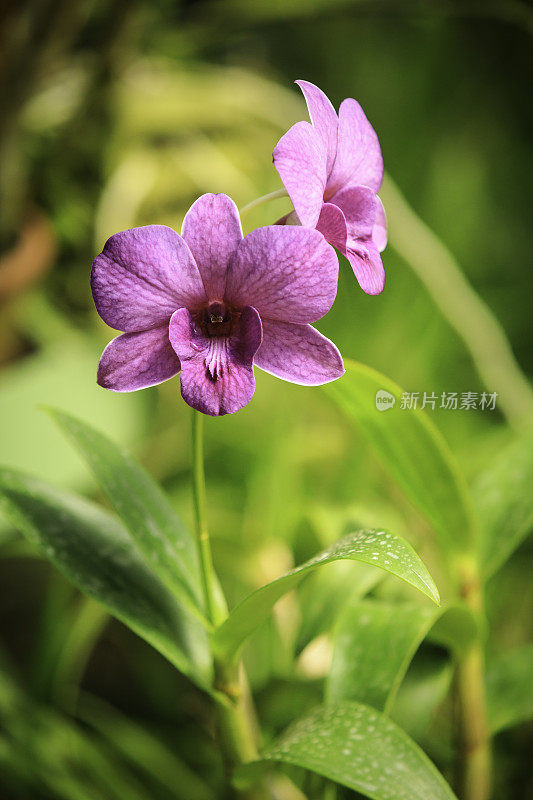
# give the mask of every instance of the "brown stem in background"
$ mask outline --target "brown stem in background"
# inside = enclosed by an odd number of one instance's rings
[[[52,264],[57,252],[57,243],[54,231],[50,222],[46,216],[40,212],[34,211],[22,229],[19,239],[13,248],[0,258],[0,305],[40,280]]]

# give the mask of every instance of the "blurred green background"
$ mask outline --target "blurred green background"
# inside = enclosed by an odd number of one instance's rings
[[[98,318],[89,293],[89,266],[109,235],[136,224],[165,223],[179,230],[186,209],[203,191],[227,192],[241,206],[281,185],[271,162],[272,147],[289,126],[307,115],[294,78],[318,83],[335,105],[349,95],[359,100],[380,137],[387,172],[402,192],[383,195],[394,236],[384,254],[387,282],[382,296],[363,295],[347,263],[341,259],[338,299],[320,328],[349,356],[379,369],[411,392],[500,392],[510,406],[525,408],[529,396],[496,368],[497,386],[484,383],[457,326],[467,339],[477,300],[461,290],[440,250],[427,250],[425,223],[455,258],[475,292],[500,320],[521,369],[531,371],[530,233],[531,13],[522,2],[438,2],[318,0],[192,2],[103,0],[8,0],[2,13],[0,36],[0,451],[1,462],[93,496],[97,492],[88,473],[39,406],[45,403],[71,411],[126,445],[165,486],[185,520],[191,520],[189,485],[189,410],[180,399],[178,380],[130,396],[106,392],[94,383],[99,354],[113,334]],[[77,594],[0,519],[0,787],[7,800],[48,797],[85,798],[208,798],[219,778],[208,726],[198,728],[193,720],[207,716],[207,701],[146,645]],[[258,372],[255,400],[236,416],[206,421],[209,512],[216,563],[231,603],[340,535],[350,519],[387,525],[413,541],[431,566],[433,546],[426,527],[397,492],[367,446],[319,390],[296,387]],[[283,603],[249,648],[248,669],[266,731],[275,732],[320,698],[321,648],[303,659],[287,700],[287,641],[300,626],[301,605],[312,601],[304,591]],[[533,550],[526,542],[490,587],[491,651],[523,643],[531,632]],[[495,411],[430,411],[471,479],[512,435],[498,403]],[[498,737],[497,798],[528,797],[527,751],[532,731],[523,726]],[[280,199],[244,218],[245,231],[278,219],[289,207]],[[420,740],[445,771],[450,760],[448,740],[429,731]],[[437,297],[407,256],[409,248],[445,279]],[[455,310],[456,328],[440,313],[438,299]],[[491,362],[491,341],[477,337]],[[402,228],[406,213],[414,228]],[[426,647],[429,661],[440,656]]]

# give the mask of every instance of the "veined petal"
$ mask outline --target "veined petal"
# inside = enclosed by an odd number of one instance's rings
[[[100,359],[97,376],[97,381],[100,386],[118,392],[128,392],[153,386],[169,379],[180,371],[180,362],[169,341],[168,325],[159,328],[155,328],[140,332],[125,333],[117,337],[108,344]]]
[[[329,310],[336,296],[338,273],[338,261],[335,252],[318,231],[291,225],[265,227],[254,230],[244,238],[237,251],[228,271],[226,298],[229,304],[238,307],[250,305],[257,309],[261,317],[300,323],[314,322]]]
[[[255,380],[253,372],[253,357],[262,341],[262,326],[258,313],[254,308],[245,307],[228,337],[207,337],[187,309],[179,309],[171,318],[169,329],[170,341],[181,362],[181,391],[183,399],[192,407],[203,413],[215,416],[237,412],[250,401],[255,391]]]
[[[385,211],[381,199],[376,197],[377,204],[376,211],[376,218],[372,233],[372,238],[377,248],[381,252],[386,248],[388,239],[387,236],[387,224]]]
[[[303,92],[313,126],[326,146],[327,157],[326,162],[326,167],[327,175],[329,175],[333,166],[335,159],[337,146],[338,124],[338,119],[336,111],[327,96],[316,85],[304,80],[297,80],[295,82]]]
[[[361,186],[344,189],[338,192],[330,203],[324,204],[317,227],[329,242],[348,258],[361,287],[367,294],[379,294],[384,288],[385,273],[379,251],[378,243],[386,245],[386,232],[382,203],[370,188]],[[377,234],[378,242],[374,240]]]
[[[330,202],[341,209],[345,218],[350,238],[363,238],[371,236],[376,219],[378,203],[377,198],[373,190],[365,186],[354,186],[342,189],[334,195]]]
[[[346,256],[351,265],[359,284],[365,293],[372,295],[380,294],[383,289],[385,281],[385,273],[381,257],[377,247],[372,240],[363,242],[359,241],[349,242]]]
[[[301,385],[319,385],[335,380],[344,374],[344,367],[341,355],[335,345],[312,326],[263,319],[263,341],[254,358],[255,364],[260,368],[280,378]]]
[[[377,136],[358,102],[350,97],[342,102],[339,111],[339,120],[337,150],[335,162],[327,184],[325,198],[329,199],[343,187],[355,185],[364,185],[377,192],[381,185],[383,177],[383,161],[379,141]]]
[[[321,232],[328,242],[334,247],[344,254],[346,250],[347,236],[347,226],[346,219],[343,212],[337,205],[330,203],[324,203],[317,225],[317,230]]]
[[[310,123],[302,121],[297,123],[280,139],[273,152],[273,162],[288,193],[302,225],[311,228],[315,227],[320,213],[327,176],[327,148],[320,136]]]
[[[238,210],[233,200],[224,194],[204,194],[191,206],[184,219],[181,234],[194,256],[209,300],[221,300],[224,294],[228,265],[242,238],[242,229]]]
[[[205,292],[197,266],[186,242],[170,227],[158,225],[150,225],[117,233],[108,239],[101,254],[94,259],[91,275],[91,287],[96,308],[102,318],[110,327],[127,332],[141,331],[167,323],[173,312],[181,306],[194,307],[206,301]]]

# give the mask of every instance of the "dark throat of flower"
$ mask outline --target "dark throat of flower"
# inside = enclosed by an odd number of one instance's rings
[[[222,378],[230,369],[229,346],[231,333],[233,325],[233,318],[231,312],[223,303],[213,302],[204,310],[203,315],[202,327],[209,340],[208,349],[204,360],[207,377],[214,382]]]

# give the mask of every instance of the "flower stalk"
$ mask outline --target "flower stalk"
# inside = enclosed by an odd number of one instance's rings
[[[225,771],[229,782],[236,767],[257,757],[256,737],[253,729],[244,675],[238,664],[227,664],[215,658],[215,687],[226,696],[227,702],[217,702],[215,712],[217,731]],[[203,437],[203,415],[193,409],[192,416],[192,476],[197,545],[200,570],[206,613],[213,626],[220,624],[227,615],[226,604],[214,570],[206,514],[206,498]],[[261,789],[247,789],[235,794],[241,800],[265,800]]]
[[[239,212],[241,216],[256,208],[273,200],[274,200],[289,196],[287,191],[283,188],[266,194],[255,199],[241,208]]]
[[[205,478],[203,447],[203,415],[193,409],[192,414],[193,498],[195,515],[197,548],[206,614],[210,622],[215,626],[219,621],[218,617],[220,609],[215,593],[215,576],[212,558],[209,534],[206,519],[206,501]]]

